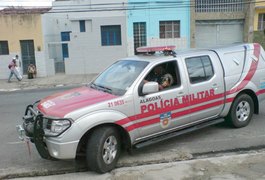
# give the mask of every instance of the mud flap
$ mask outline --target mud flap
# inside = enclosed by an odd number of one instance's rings
[[[54,160],[56,159],[51,156],[50,155],[46,145],[44,142],[44,133],[45,135],[43,128],[43,120],[42,115],[38,115],[34,123],[34,131],[33,136],[34,142],[38,152],[43,159]]]

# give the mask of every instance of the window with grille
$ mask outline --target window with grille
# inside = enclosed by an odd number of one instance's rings
[[[201,12],[236,12],[243,11],[244,9],[244,4],[247,3],[243,1],[245,0],[195,0],[195,11],[200,13]]]
[[[259,14],[258,17],[258,30],[262,31],[261,30],[263,31],[265,28],[265,14]]]
[[[119,25],[110,25],[106,26],[101,26],[101,42],[102,46],[108,46],[121,45],[121,26]]]
[[[9,54],[8,41],[0,41],[0,55],[8,55]]]
[[[174,38],[179,38],[180,36],[180,21],[160,21],[159,23],[160,29],[159,27],[160,31],[160,37],[161,39]]]
[[[148,45],[147,44],[146,29],[146,22],[136,22],[134,23],[133,24],[134,43],[134,47],[135,53],[136,55],[137,53],[136,49],[139,47]]]

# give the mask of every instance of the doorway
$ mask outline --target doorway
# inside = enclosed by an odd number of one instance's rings
[[[24,75],[27,74],[27,71],[29,64],[33,64],[36,67],[35,57],[34,42],[33,40],[20,40],[21,54],[21,58],[23,66],[22,65],[23,69],[23,73]]]

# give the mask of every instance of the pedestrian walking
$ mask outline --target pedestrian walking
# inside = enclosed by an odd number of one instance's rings
[[[14,74],[18,81],[21,81],[22,79],[22,77],[17,68],[17,65],[16,58],[14,57],[8,66],[8,67],[10,70],[10,74],[8,80],[9,84],[11,81],[11,79]]]
[[[17,67],[16,67],[20,74],[22,74],[22,67],[21,69],[22,64],[20,60],[18,55],[15,56],[16,60]]]

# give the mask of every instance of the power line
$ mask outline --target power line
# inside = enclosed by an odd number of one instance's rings
[[[146,1],[144,2],[135,2],[109,3],[95,4],[69,5],[58,5],[54,6],[52,10],[46,13],[57,13],[78,12],[93,12],[112,11],[125,11],[142,10],[146,10],[167,9],[172,9],[191,8],[196,7],[196,1],[195,4],[188,1],[177,2],[171,1]],[[231,2],[217,3],[207,4],[208,7],[211,7],[223,5],[238,5],[238,3],[243,5],[256,3],[256,4],[265,2],[265,0],[256,2],[256,0],[252,0],[248,1],[237,0],[236,2]],[[199,4],[203,6],[205,4]],[[75,8],[70,8],[73,7]]]
[[[65,9],[56,7],[67,7],[71,5],[61,6],[56,6],[48,13],[55,13],[76,12],[90,12],[111,11],[125,11],[142,10],[146,10],[167,9],[172,9],[191,8],[196,7],[196,4],[191,4],[190,2],[186,1],[186,3],[174,2],[170,1],[170,4],[168,1],[164,2],[159,2],[161,3],[155,5],[156,1],[151,1],[153,2],[149,2],[133,3],[124,3],[128,5],[126,7],[123,2],[122,4],[123,6],[114,7],[112,6],[98,7],[94,7],[90,4],[88,8],[85,8],[83,5],[82,8],[70,9],[69,8]],[[265,2],[265,1],[261,1],[257,2],[254,0],[246,2],[243,2],[242,0],[238,0],[237,2],[222,3],[218,3],[208,4],[206,5],[211,7],[223,5],[238,5],[238,2],[240,1],[240,4],[244,5],[248,4],[259,3]],[[113,5],[113,3],[107,3],[103,5]],[[121,3],[114,3],[116,5],[121,5]],[[145,6],[142,5],[145,4]]]
[[[183,4],[183,2],[186,3],[190,4],[191,1],[190,0],[176,1],[165,1],[161,0],[159,1],[154,1],[136,2],[129,2],[111,3],[103,3],[91,4],[93,3],[85,4],[76,5],[78,4],[61,5],[56,5],[56,7],[68,7],[89,6],[100,6],[117,5],[136,5],[153,4]],[[246,3],[250,3],[248,2],[243,2],[248,0],[236,0],[235,2],[231,2],[215,3],[217,2],[212,3],[213,5],[218,4],[229,4]],[[260,3],[265,2],[265,1],[260,1],[256,2],[256,0],[250,0],[254,3]],[[33,2],[31,1],[23,1],[26,3]],[[13,2],[15,1],[10,1],[10,3]],[[70,1],[65,1],[68,2],[72,2]]]

